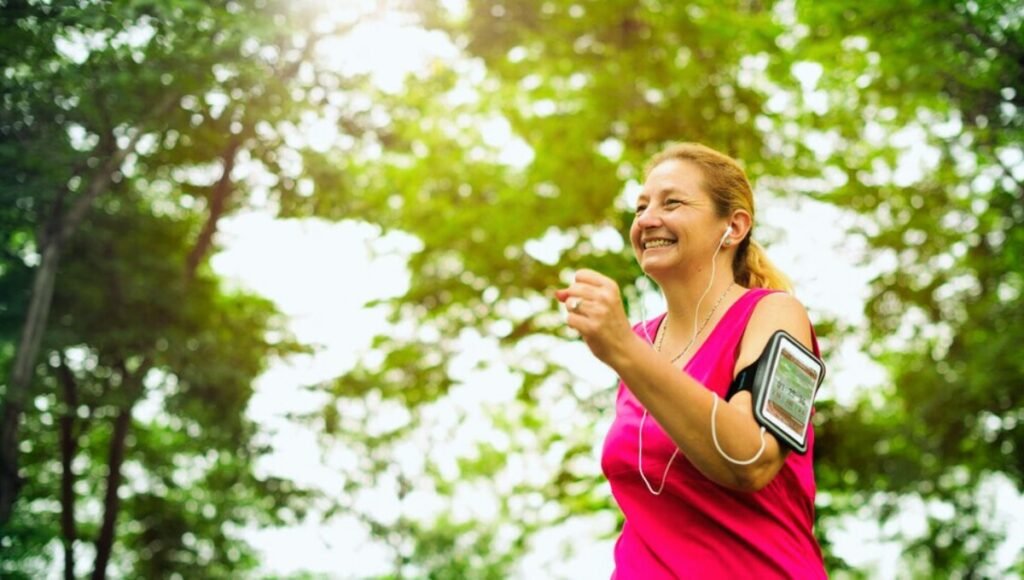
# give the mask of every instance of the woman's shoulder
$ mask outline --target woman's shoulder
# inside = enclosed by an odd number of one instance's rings
[[[751,315],[744,333],[736,366],[741,369],[758,358],[773,334],[779,330],[784,330],[810,349],[814,348],[810,319],[805,307],[794,295],[784,292],[769,292],[760,297]]]
[[[781,291],[772,291],[764,295],[758,302],[752,314],[750,323],[762,326],[782,325],[772,330],[782,329],[787,330],[795,325],[809,331],[810,320],[805,306],[792,294]]]

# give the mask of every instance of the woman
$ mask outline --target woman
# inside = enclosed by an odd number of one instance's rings
[[[813,534],[815,484],[812,470],[813,431],[808,434],[808,453],[793,453],[757,425],[749,392],[743,391],[723,401],[736,374],[759,358],[773,332],[783,329],[818,355],[817,343],[805,309],[787,290],[788,280],[768,262],[761,248],[750,237],[754,214],[752,191],[745,174],[733,159],[698,144],[677,144],[656,155],[650,163],[630,233],[633,250],[644,272],[663,289],[668,313],[630,328],[616,282],[592,270],[578,270],[573,284],[556,295],[568,308],[568,325],[579,332],[594,355],[614,369],[620,378],[615,417],[603,450],[602,467],[626,520],[615,548],[615,579],[754,577],[825,578],[820,548]]]

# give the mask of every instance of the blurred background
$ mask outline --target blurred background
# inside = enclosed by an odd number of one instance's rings
[[[740,159],[754,183],[759,210],[755,235],[790,278],[816,323],[829,369],[816,414],[817,531],[834,578],[1023,577],[1024,573],[1024,227],[1024,5],[1010,0],[714,1],[238,0],[0,0],[0,576],[7,578],[607,578],[620,517],[599,468],[599,449],[612,418],[615,378],[567,330],[553,291],[584,266],[617,278],[635,321],[662,308],[654,288],[644,284],[625,237],[646,159],[671,141],[699,141]]]

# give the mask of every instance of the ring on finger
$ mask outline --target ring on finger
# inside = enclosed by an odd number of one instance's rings
[[[570,310],[575,313],[578,313],[583,301],[581,298],[576,298],[570,305]]]

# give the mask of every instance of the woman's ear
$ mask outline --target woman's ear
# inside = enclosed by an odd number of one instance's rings
[[[734,211],[728,223],[728,228],[725,240],[723,244],[726,248],[732,245],[737,245],[747,237],[752,226],[752,219],[749,213],[743,209],[739,209]]]

